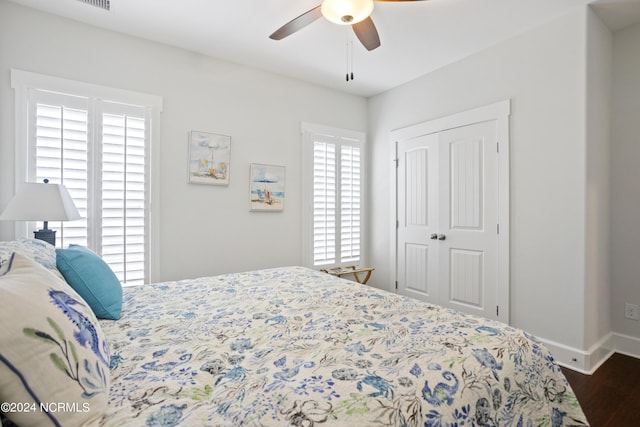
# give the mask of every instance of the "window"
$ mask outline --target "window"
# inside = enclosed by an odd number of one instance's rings
[[[119,99],[119,91],[64,81],[12,70],[12,83],[16,91],[16,112],[22,112],[17,140],[17,150],[20,167],[16,166],[17,182],[42,182],[46,177],[53,183],[62,183],[67,187],[81,215],[81,220],[66,222],[50,222],[49,227],[57,231],[57,247],[66,247],[70,244],[85,245],[103,257],[123,284],[132,285],[150,281],[150,202],[151,132],[156,105],[147,103],[131,103],[132,99]]]
[[[329,267],[360,263],[362,259],[362,240],[363,219],[362,215],[363,193],[363,178],[364,138],[363,133],[307,124],[303,124],[304,188],[303,204],[304,225],[303,240],[305,264],[314,267]]]

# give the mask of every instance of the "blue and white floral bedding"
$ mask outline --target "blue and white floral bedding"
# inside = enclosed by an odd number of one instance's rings
[[[545,347],[530,335],[500,323],[466,315],[299,267],[290,267],[125,288],[123,313],[119,321],[100,321],[111,350],[111,384],[109,409],[101,425],[226,426],[581,426],[588,424],[572,390]]]

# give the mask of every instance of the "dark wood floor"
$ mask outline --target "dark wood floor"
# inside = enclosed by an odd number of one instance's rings
[[[596,371],[593,375],[585,375],[566,368],[562,369],[577,397],[592,427],[628,427],[640,426],[640,359],[615,353],[602,365]]]

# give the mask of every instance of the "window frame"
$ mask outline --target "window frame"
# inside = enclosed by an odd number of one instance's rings
[[[333,127],[317,124],[302,122],[301,127],[303,149],[302,150],[302,227],[303,265],[314,269],[338,267],[349,265],[367,265],[367,239],[366,234],[368,219],[366,209],[368,196],[366,165],[367,154],[366,149],[366,132]],[[340,240],[336,237],[336,247],[338,251],[335,262],[319,265],[314,265],[313,202],[313,193],[314,183],[313,178],[314,144],[318,138],[334,139],[338,153],[342,145],[358,146],[360,150],[360,253],[358,261],[341,261],[339,256]],[[340,157],[336,155],[336,176],[340,177],[341,171],[339,161]],[[340,228],[340,210],[336,211],[336,233]],[[336,199],[340,200],[340,190],[336,189]]]
[[[149,147],[148,194],[148,241],[146,258],[148,259],[145,276],[145,282],[150,283],[158,281],[159,275],[159,213],[155,207],[159,206],[159,151],[156,147],[160,140],[160,119],[163,107],[163,100],[160,96],[109,87],[51,76],[15,69],[11,69],[11,87],[14,91],[14,105],[15,109],[14,136],[15,157],[14,168],[14,191],[17,192],[22,184],[28,181],[29,173],[29,157],[35,155],[29,151],[31,146],[28,142],[29,134],[30,95],[34,89],[60,93],[66,95],[100,99],[104,101],[135,105],[146,108],[150,121],[148,132]],[[15,237],[29,237],[34,229],[35,222],[15,221]],[[88,131],[95,133],[96,123],[90,124]]]

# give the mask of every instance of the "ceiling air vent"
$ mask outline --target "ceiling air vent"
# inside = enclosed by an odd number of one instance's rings
[[[78,0],[85,3],[91,5],[104,9],[108,11],[110,10],[110,0]]]

